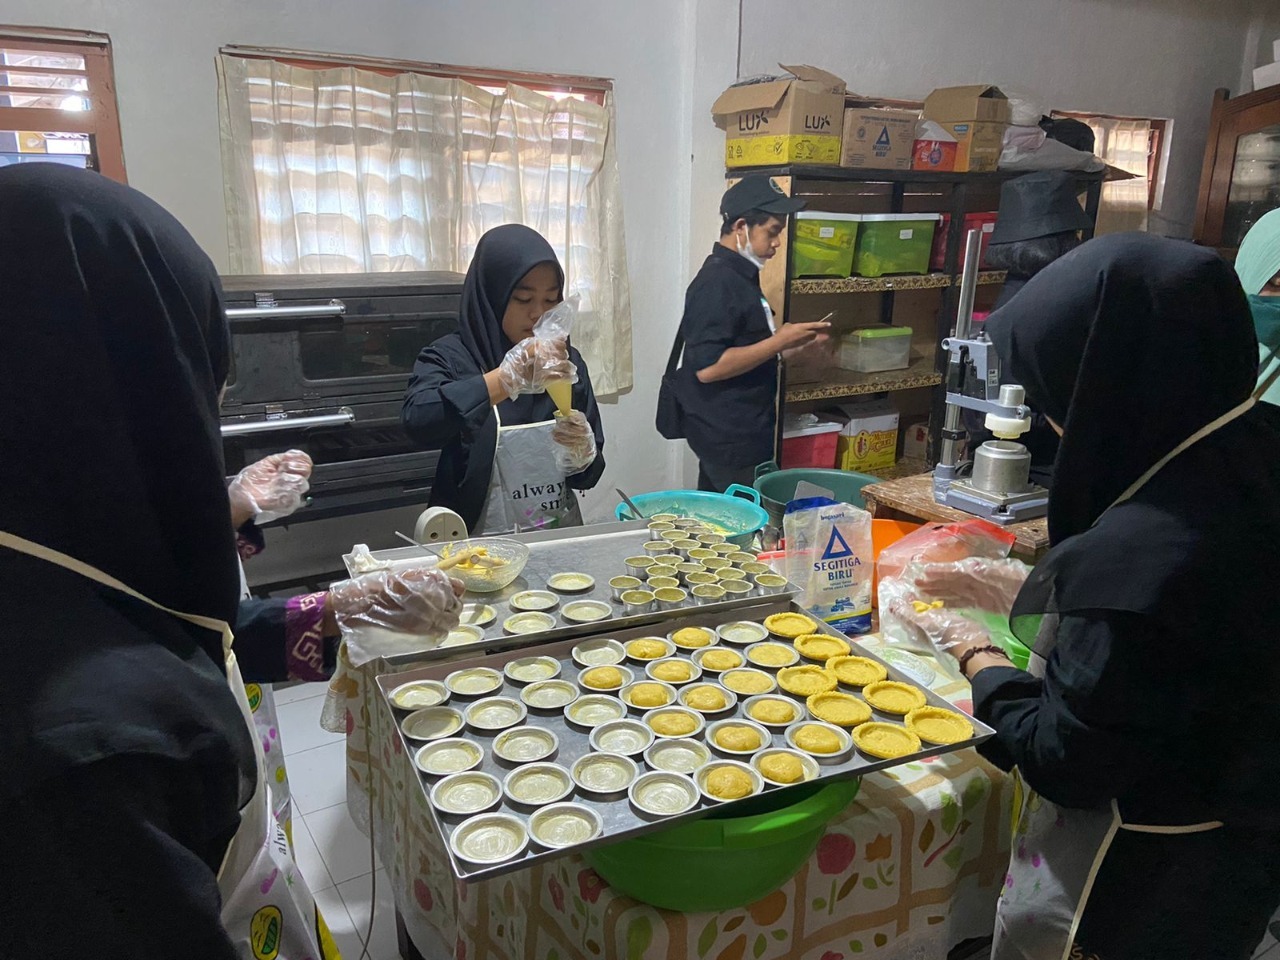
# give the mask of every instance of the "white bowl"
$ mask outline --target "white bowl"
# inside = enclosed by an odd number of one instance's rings
[[[573,792],[574,783],[568,770],[554,763],[529,763],[508,774],[503,783],[503,793],[510,802],[525,806],[540,806],[560,801]]]
[[[603,831],[603,822],[600,814],[590,807],[583,804],[563,802],[541,807],[529,817],[529,832],[534,842],[547,849],[563,849],[585,843],[598,837]]]
[[[515,659],[507,663],[504,668],[504,673],[511,682],[518,685],[523,685],[558,678],[561,672],[560,662],[554,658],[547,656],[532,656]]]
[[[430,793],[431,804],[441,813],[454,816],[469,816],[489,810],[498,805],[502,797],[502,786],[495,776],[479,771],[470,771],[447,776],[434,785]]]
[[[718,797],[708,792],[706,785],[707,778],[716,770],[724,768],[734,768],[745,772],[751,780],[752,790],[747,796],[753,796],[762,792],[764,788],[764,780],[758,771],[749,765],[733,760],[712,760],[698,769],[694,774],[694,779],[703,797],[715,804],[732,802],[732,800]],[[745,799],[745,797],[732,799]]]
[[[462,728],[465,722],[461,712],[451,707],[437,706],[424,708],[411,713],[401,721],[401,728],[407,738],[418,741],[427,741],[436,740],[451,736]]]
[[[396,708],[409,711],[446,704],[451,695],[442,682],[431,680],[417,680],[401,684],[390,691],[387,697]]]
[[[591,728],[625,717],[626,707],[620,700],[613,696],[602,694],[591,694],[581,696],[574,702],[564,707],[564,714],[568,722],[578,726]]]
[[[483,761],[483,750],[472,741],[461,738],[447,738],[428,742],[414,754],[415,764],[421,772],[430,776],[438,776],[442,777],[471,770]]]
[[[492,732],[508,729],[524,722],[527,716],[527,708],[521,701],[506,697],[489,697],[477,701],[468,707],[465,715],[468,726],[481,732]]]
[[[745,758],[773,746],[773,734],[763,726],[752,721],[741,719],[719,720],[707,726],[705,738],[707,744],[715,751],[724,755]],[[743,750],[727,748],[717,742],[717,734],[727,727],[746,727],[752,730],[758,735],[760,743],[757,747]]]
[[[847,730],[831,724],[810,719],[806,719],[792,724],[785,731],[785,739],[789,747],[795,751],[814,758],[819,764],[833,764],[842,762],[853,747],[852,737]],[[795,737],[799,730],[809,726],[817,726],[833,732],[838,736],[842,744],[841,749],[834,753],[828,754],[813,753],[802,748],[795,741]]]
[[[630,803],[642,814],[659,817],[677,816],[691,810],[698,804],[700,797],[699,789],[692,779],[685,775],[664,771],[654,771],[640,775],[627,790]]]
[[[483,697],[500,689],[503,684],[503,675],[496,670],[486,667],[463,668],[449,674],[445,679],[444,684],[451,694],[461,697]]]
[[[569,681],[557,679],[534,682],[520,691],[520,698],[530,709],[548,711],[559,711],[571,704],[580,696],[578,688]]]
[[[659,739],[645,751],[644,758],[648,766],[652,769],[685,774],[692,774],[699,768],[712,760],[711,752],[705,744],[693,739],[682,738],[680,739]]]
[[[638,767],[634,760],[627,756],[597,753],[592,753],[579,758],[572,768],[572,776],[575,783],[584,792],[604,796],[625,793],[638,774]]]
[[[768,639],[769,631],[760,623],[749,621],[734,621],[717,627],[717,634],[722,642],[737,646],[746,646]]]
[[[450,839],[450,846],[455,856],[462,860],[478,864],[493,864],[510,860],[524,854],[529,842],[529,835],[521,819],[508,814],[497,813],[474,817],[461,825],[454,831]]]
[[[613,639],[593,639],[584,641],[574,646],[571,653],[572,658],[580,667],[587,668],[595,666],[608,666],[621,664],[626,657],[625,649],[621,643]]]
[[[654,732],[644,723],[634,720],[623,719],[604,723],[594,728],[589,737],[590,746],[599,753],[616,754],[630,757],[642,754],[651,745],[655,738]]]
[[[821,772],[817,760],[812,756],[796,750],[778,748],[770,748],[759,752],[752,756],[750,763],[761,775],[767,784],[779,786],[791,786],[796,784],[785,784],[772,780],[765,775],[761,769],[761,765],[764,759],[773,755],[785,755],[792,756],[800,761],[804,772],[802,782],[806,782],[816,779]]]
[[[543,761],[555,754],[559,744],[559,739],[553,731],[533,726],[522,726],[505,730],[495,738],[492,749],[495,756],[512,763],[526,763]]]

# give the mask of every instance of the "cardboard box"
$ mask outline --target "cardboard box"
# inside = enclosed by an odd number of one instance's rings
[[[899,414],[889,401],[874,401],[869,403],[844,405],[840,409],[849,418],[841,430],[836,453],[836,464],[839,469],[860,472],[891,467],[896,462]]]
[[[940,172],[953,172],[956,168],[958,144],[953,140],[915,140],[913,150],[912,169]]]
[[[919,115],[916,111],[878,107],[867,101],[846,101],[844,115],[842,148],[840,162],[842,167],[890,170],[911,168],[913,147]]]
[[[924,460],[928,455],[929,430],[927,421],[919,421],[908,424],[905,428],[903,434],[903,457]]]
[[[808,65],[779,65],[792,75],[770,81],[731,87],[723,92],[711,107],[714,120],[726,133],[726,166],[730,168],[779,165],[794,163],[838,165],[840,160],[846,86],[844,81],[830,73]]]
[[[1003,146],[1004,134],[1011,120],[1011,108],[1005,95],[995,86],[981,84],[937,89],[924,100],[923,119],[935,122],[957,141],[955,170],[959,172],[996,171]]]

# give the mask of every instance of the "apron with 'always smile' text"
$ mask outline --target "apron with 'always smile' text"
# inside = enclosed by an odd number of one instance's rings
[[[478,533],[486,535],[580,526],[583,522],[576,494],[556,462],[553,434],[556,424],[553,419],[524,425],[503,426],[496,406],[493,412],[498,421],[494,460],[487,502]]]

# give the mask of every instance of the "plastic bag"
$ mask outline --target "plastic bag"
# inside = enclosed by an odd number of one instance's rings
[[[871,595],[874,564],[870,513],[851,505],[819,497],[791,501],[784,516],[784,530],[787,546],[785,565],[787,579],[803,591],[799,601],[831,626],[848,635],[868,633],[871,628]]]
[[[941,524],[931,524],[924,526],[884,549],[877,559],[879,577],[883,580],[901,576],[910,563],[941,563],[958,561],[971,557],[1002,559],[1008,556],[1016,539],[1015,535],[1006,529],[977,518],[970,520]]]
[[[580,300],[579,295],[574,294],[543,314],[534,326],[532,334],[534,340],[541,341],[558,340],[567,342],[576,319]],[[558,412],[564,416],[568,416],[572,409],[572,385],[578,381],[576,369],[572,378],[549,379],[544,386],[547,393],[556,404]]]

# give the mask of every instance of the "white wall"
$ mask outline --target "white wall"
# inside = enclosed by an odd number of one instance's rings
[[[934,87],[986,81],[1040,96],[1050,108],[1175,119],[1163,208],[1151,217],[1151,231],[1188,237],[1192,226],[1212,93],[1218,87],[1238,88],[1251,9],[1260,10],[1265,4],[1231,0],[889,0],[792,0],[784,5],[767,0],[743,0],[742,75],[776,71],[776,63],[808,62],[839,74],[857,93],[922,100]]]
[[[605,76],[616,80],[619,149],[634,327],[636,388],[604,409],[610,469],[586,504],[589,518],[611,512],[615,485],[634,492],[692,483],[695,468],[683,444],[661,442],[652,426],[657,384],[680,315],[685,287],[716,236],[718,199],[723,190],[722,135],[710,122],[710,104],[734,76],[774,70],[777,61],[813,63],[839,72],[855,91],[920,98],[935,86],[985,80],[1043,94],[1051,107],[1175,118],[1166,202],[1152,229],[1185,236],[1192,220],[1210,98],[1215,86],[1239,87],[1250,27],[1259,17],[1267,34],[1275,23],[1274,0],[793,0],[541,0],[365,0],[341,5],[310,0],[209,0],[185,5],[156,0],[2,0],[0,22],[105,31],[112,37],[129,181],[175,212],[220,265],[227,262],[214,64],[219,45],[237,43],[505,68]]]
[[[635,390],[605,407],[608,472],[586,504],[589,515],[599,517],[616,503],[615,485],[635,492],[670,486],[668,455],[655,455],[653,417],[660,369],[680,314],[686,275],[690,121],[684,104],[691,50],[686,41],[693,16],[692,0],[647,0],[643,3],[564,0],[534,4],[495,0],[367,0],[343,4],[301,0],[211,0],[182,4],[153,0],[3,0],[0,22],[102,31],[111,35],[129,181],[176,214],[219,265],[227,263],[214,59],[219,46],[232,43],[614,78],[618,110],[618,141],[635,333]]]

